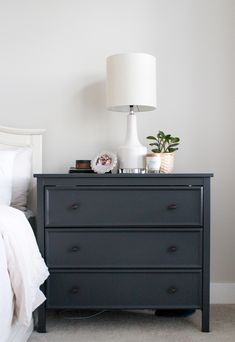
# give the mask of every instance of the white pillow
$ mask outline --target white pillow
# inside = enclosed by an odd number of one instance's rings
[[[10,205],[12,196],[12,186],[13,178],[12,180],[13,172],[14,162],[16,155],[16,151],[11,151],[4,150],[0,151],[0,204],[9,205]]]
[[[3,147],[1,145],[0,151],[14,151],[16,155],[15,156],[13,173],[12,178],[12,187],[11,206],[12,206],[20,210],[26,210],[27,204],[27,199],[29,191],[31,177],[32,175],[32,150],[30,147],[26,147],[14,148],[9,146]]]
[[[22,210],[26,210],[27,204],[27,199],[29,191],[31,177],[32,175],[32,149],[28,147],[24,147],[26,148],[21,148],[17,149],[16,153],[16,157],[14,163],[13,177],[12,198],[11,205],[16,208]]]

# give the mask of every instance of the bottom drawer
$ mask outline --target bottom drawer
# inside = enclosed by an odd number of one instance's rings
[[[149,308],[201,308],[201,270],[189,271],[179,271],[175,270],[169,271],[162,271],[126,270],[106,271],[102,270],[100,271],[51,271],[51,275],[47,287],[47,308],[94,308],[113,309],[130,308],[134,309]]]

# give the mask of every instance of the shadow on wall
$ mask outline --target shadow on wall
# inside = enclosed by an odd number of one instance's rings
[[[66,118],[64,122],[64,126],[69,133],[70,146],[78,142],[79,141],[80,146],[84,146],[87,153],[92,155],[98,153],[100,149],[110,149],[110,143],[113,139],[114,131],[115,127],[112,122],[112,116],[106,111],[106,101],[105,80],[99,80],[92,83],[88,83],[87,80],[82,80],[80,87],[75,89],[71,98],[70,99],[70,110],[67,111]]]
[[[105,82],[103,79],[102,81],[96,82],[88,85],[78,91],[74,96],[73,106],[75,107],[75,111],[72,112],[76,115],[76,121],[79,120],[79,123],[83,125],[99,123],[107,121],[106,102]]]

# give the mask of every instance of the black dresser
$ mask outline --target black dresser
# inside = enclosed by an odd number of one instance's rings
[[[50,270],[50,277],[43,287],[47,300],[38,310],[39,315],[38,332],[46,332],[46,308],[61,309],[155,309],[200,309],[202,313],[202,331],[209,332],[209,293],[210,273],[209,269],[210,251],[210,178],[213,174],[181,174],[139,175],[108,174],[104,175],[90,174],[37,174],[38,209],[37,214],[37,239],[40,250]]]

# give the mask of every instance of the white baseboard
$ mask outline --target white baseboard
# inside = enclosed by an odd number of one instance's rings
[[[211,283],[210,290],[211,305],[212,304],[235,304],[235,283]]]

